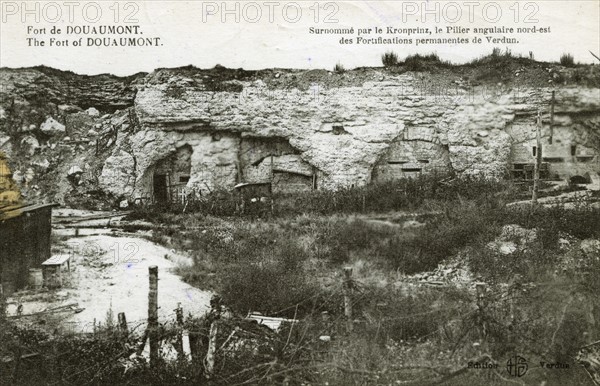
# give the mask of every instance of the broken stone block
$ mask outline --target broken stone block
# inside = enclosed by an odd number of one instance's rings
[[[50,162],[46,159],[42,159],[44,160],[34,162],[33,165],[39,167],[44,170],[48,168],[50,166]]]
[[[22,183],[24,179],[23,174],[20,170],[15,170],[13,174],[12,179],[18,184]]]
[[[50,135],[55,135],[63,133],[66,131],[65,126],[51,117],[50,117],[40,126],[40,130],[44,133]]]
[[[32,168],[28,168],[25,173],[24,176],[24,181],[27,183],[31,182],[34,178],[35,177],[35,173]]]
[[[67,176],[70,176],[83,173],[83,171],[79,166],[73,165],[75,166],[71,166],[68,171]]]
[[[40,146],[39,141],[33,136],[29,135],[24,137],[21,141],[21,145],[24,149],[26,154],[30,156],[32,156],[35,154],[36,150],[40,148]]]
[[[92,107],[91,107],[86,110],[86,113],[91,116],[97,117],[101,114],[100,113],[96,108]]]
[[[79,107],[74,105],[63,104],[58,106],[58,109],[61,114],[70,114],[82,111],[83,110]]]

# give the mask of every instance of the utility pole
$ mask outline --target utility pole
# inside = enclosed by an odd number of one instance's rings
[[[538,110],[537,118],[536,131],[536,159],[534,173],[534,180],[532,198],[532,205],[537,205],[538,201],[538,196],[540,175],[540,171],[542,160],[542,154],[541,131],[542,125],[541,110]]]

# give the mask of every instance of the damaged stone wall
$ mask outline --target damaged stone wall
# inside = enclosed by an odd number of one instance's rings
[[[310,164],[302,159],[300,153],[290,145],[287,140],[280,138],[269,138],[243,137],[241,142],[240,155],[240,164],[242,168],[241,182],[258,183],[273,181],[273,193],[285,193],[312,190],[313,186],[313,173],[316,173]]]
[[[152,196],[154,167],[182,147],[192,148],[189,187],[205,192],[231,188],[240,182],[261,182],[269,179],[273,167],[273,180],[282,187],[295,186],[292,190],[312,188],[314,175],[319,189],[333,189],[367,184],[374,180],[403,177],[419,169],[424,173],[435,171],[486,175],[500,178],[510,173],[513,159],[535,139],[535,117],[539,108],[543,109],[544,137],[548,135],[551,91],[556,91],[556,140],[577,143],[576,164],[566,163],[559,175],[585,163],[585,171],[598,172],[597,149],[583,133],[597,130],[600,113],[600,89],[587,87],[502,87],[494,93],[485,92],[485,85],[473,87],[466,85],[455,75],[435,78],[431,81],[455,84],[451,96],[418,87],[429,74],[409,73],[397,74],[379,68],[364,69],[338,74],[325,71],[269,70],[254,72],[217,68],[210,70],[183,68],[161,70],[128,78],[79,76],[48,69],[0,70],[0,79],[5,85],[0,113],[0,147],[9,155],[11,168],[24,176],[30,169],[35,176],[27,183],[39,192],[49,192],[59,201],[73,196],[73,190],[83,195],[98,194],[117,200]],[[66,177],[73,166],[81,168],[84,175],[82,187],[66,184]],[[565,151],[556,143],[548,148],[547,158]],[[590,151],[596,156],[595,161],[586,161]],[[579,127],[582,133],[566,134]]]
[[[102,189],[108,190],[116,195],[120,194],[132,200],[136,198],[151,199],[153,195],[153,178],[157,164],[176,153],[178,149],[189,146],[191,151],[190,180],[186,183],[186,187],[198,189],[204,193],[208,193],[226,187],[230,188],[236,184],[237,176],[237,157],[240,139],[238,135],[223,132],[216,136],[210,132],[192,132],[141,130],[130,136],[125,137],[117,145],[112,154],[105,163],[100,184]],[[129,152],[122,151],[123,148],[130,148]]]
[[[600,134],[598,130],[595,139],[588,135],[591,131],[587,130],[587,125],[592,125],[600,130],[600,116],[596,115],[559,113],[555,115],[552,127],[545,125],[541,131],[542,159],[548,171],[548,177],[555,179],[569,179],[576,176],[584,177],[590,182],[590,178],[597,174],[600,169]],[[520,165],[532,165],[535,161],[535,155],[538,150],[534,131],[535,127],[526,121],[514,125],[507,130],[511,136],[512,141],[511,154],[511,162],[514,167]]]

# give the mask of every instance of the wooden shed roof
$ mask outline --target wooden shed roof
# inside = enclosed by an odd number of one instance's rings
[[[31,212],[50,207],[58,206],[58,204],[51,203],[49,204],[10,204],[2,206],[0,203],[0,222],[6,221],[10,219],[16,218],[26,213]]]

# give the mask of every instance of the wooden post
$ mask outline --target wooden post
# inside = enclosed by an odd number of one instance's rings
[[[274,197],[273,193],[274,187],[273,188],[274,174],[274,161],[273,154],[271,154],[270,159],[270,184],[269,188],[270,200],[270,205],[271,215],[273,215],[274,209]]]
[[[178,303],[175,311],[176,313],[177,332],[176,349],[179,354],[179,358],[182,359],[185,357],[183,349],[183,342],[182,338],[183,328],[183,310],[181,306],[181,303]]]
[[[352,289],[352,267],[345,267],[344,270],[343,295],[344,295],[344,312],[347,322],[347,331],[350,332],[353,330],[352,303],[351,295]]]
[[[172,204],[173,201],[172,196],[171,187],[170,176],[170,172],[167,172],[166,176],[167,192],[167,199],[169,204]]]
[[[127,336],[128,334],[128,328],[125,314],[124,312],[120,312],[119,314],[118,312],[118,321],[119,329],[124,336]]]
[[[237,184],[242,183],[243,177],[242,173],[242,169],[240,157],[239,152],[237,154],[236,164],[237,178]]]
[[[552,144],[553,142],[553,130],[554,118],[555,98],[555,91],[552,91],[551,107],[550,116],[550,127],[549,144]]]
[[[186,359],[191,359],[192,357],[191,344],[190,340],[189,331],[185,329],[182,333],[182,357]]]
[[[483,340],[487,335],[487,327],[484,315],[484,310],[486,305],[485,302],[486,284],[480,282],[476,284],[476,288],[478,313],[480,331],[480,335]]]
[[[210,327],[209,334],[209,340],[207,352],[204,365],[205,365],[206,377],[210,378],[214,375],[215,360],[217,345],[218,322],[220,318],[221,310],[220,297],[217,295],[211,299],[211,316],[213,320]]]
[[[536,129],[536,159],[534,171],[534,180],[532,196],[532,205],[536,205],[538,201],[539,182],[540,176],[540,171],[542,159],[541,129],[542,125],[541,111],[539,109],[538,111]]]
[[[158,305],[157,299],[158,291],[158,266],[149,266],[149,284],[148,307],[148,333],[150,348],[150,362],[153,366],[158,360]]]

